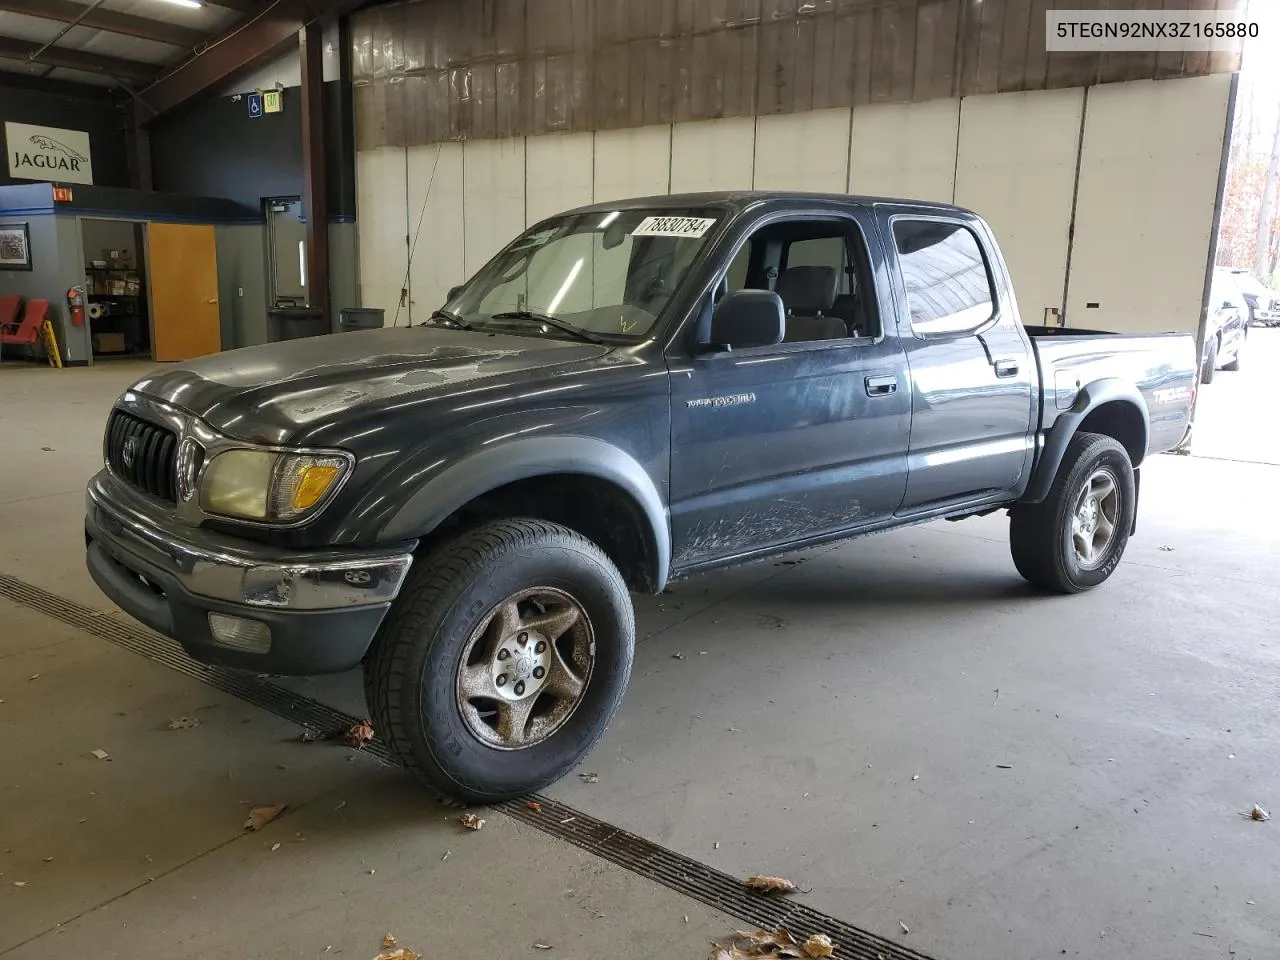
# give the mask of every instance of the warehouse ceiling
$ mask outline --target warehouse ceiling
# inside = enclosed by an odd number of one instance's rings
[[[271,6],[269,0],[191,0],[190,5],[167,0],[0,0],[0,71],[104,87],[131,88],[146,84],[165,68],[189,57],[195,50]]]

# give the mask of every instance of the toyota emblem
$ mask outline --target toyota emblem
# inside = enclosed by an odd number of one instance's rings
[[[187,502],[194,498],[196,490],[196,479],[198,470],[202,457],[203,449],[197,441],[190,437],[185,437],[179,447],[176,463],[176,484],[178,498],[183,502]]]
[[[345,580],[350,584],[355,585],[368,585],[372,580],[372,575],[368,570],[360,569],[347,571],[344,575]]]
[[[136,459],[137,446],[135,438],[130,437],[124,442],[121,454],[123,465],[128,468],[132,468]]]

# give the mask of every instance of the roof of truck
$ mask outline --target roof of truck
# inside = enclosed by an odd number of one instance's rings
[[[620,209],[651,208],[670,208],[674,209],[716,205],[732,207],[737,211],[762,202],[777,201],[801,204],[815,201],[845,205],[868,206],[875,204],[899,205],[918,209],[970,213],[964,208],[945,203],[886,197],[798,191],[752,191],[718,191],[672,194],[614,200],[585,205],[566,212],[607,212]]]

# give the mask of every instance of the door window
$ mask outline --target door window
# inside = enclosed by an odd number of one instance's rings
[[[738,250],[728,268],[720,289],[725,292],[747,289],[773,290],[781,298],[786,316],[785,343],[841,340],[853,337],[877,337],[879,330],[878,316],[871,298],[861,296],[859,278],[867,276],[865,245],[849,223],[840,221],[797,220],[771,223],[756,231]]]
[[[967,228],[959,224],[928,220],[897,219],[893,223],[893,233],[908,304],[912,329],[919,336],[943,336],[965,334],[976,330],[994,316],[995,298],[985,257],[975,235]]]

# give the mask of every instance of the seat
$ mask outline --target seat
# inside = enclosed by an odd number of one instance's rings
[[[840,294],[835,298],[829,315],[840,319],[844,324],[850,335],[855,336],[862,336],[866,334],[859,329],[859,304],[857,294]]]
[[[19,345],[34,345],[39,341],[43,324],[46,318],[49,305],[48,300],[38,299],[28,300],[21,319],[6,323],[0,321],[0,344]]]
[[[835,267],[806,265],[788,268],[778,277],[774,289],[781,299],[787,314],[785,342],[798,342],[839,339],[849,336],[844,321],[830,314],[837,295],[840,277]]]

